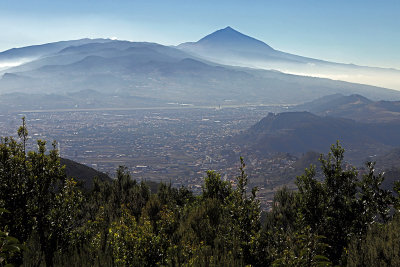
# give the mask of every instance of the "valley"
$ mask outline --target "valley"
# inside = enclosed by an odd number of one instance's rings
[[[282,105],[240,107],[222,106],[147,108],[116,109],[48,110],[23,111],[0,116],[0,130],[4,136],[15,136],[22,116],[26,117],[30,137],[28,145],[33,151],[36,147],[34,140],[39,139],[50,141],[57,140],[61,157],[81,163],[114,177],[118,166],[126,166],[134,179],[156,182],[170,183],[175,187],[184,186],[199,194],[207,170],[215,170],[221,174],[223,179],[231,182],[235,186],[235,178],[239,173],[239,157],[243,157],[247,165],[246,170],[249,176],[249,188],[257,186],[259,190],[258,196],[264,209],[269,209],[275,192],[284,185],[293,189],[296,176],[301,175],[311,164],[316,165],[319,174],[319,154],[327,152],[330,145],[340,139],[346,150],[346,161],[362,168],[364,162],[377,156],[382,156],[397,145],[381,143],[378,137],[367,143],[358,136],[363,129],[358,130],[352,126],[351,120],[319,117],[310,113],[297,112],[281,113],[294,108]],[[293,128],[294,136],[286,135],[285,130],[279,134],[279,138],[272,136],[268,137],[268,131],[261,130],[266,121],[281,117],[284,124],[283,129]],[[340,122],[337,129],[330,133],[335,120]],[[382,166],[382,170],[396,166],[396,160],[391,166]],[[317,138],[315,134],[329,138],[324,141]],[[260,131],[267,136],[261,138],[257,136]],[[360,142],[349,142],[358,138]],[[338,131],[342,127],[346,132]]]
[[[34,140],[39,139],[51,141],[57,139],[61,156],[90,166],[113,177],[119,165],[127,166],[134,179],[141,180],[161,181],[167,183],[171,182],[175,187],[186,186],[199,193],[201,186],[206,171],[212,169],[221,172],[225,178],[232,179],[238,175],[239,157],[244,156],[249,166],[248,170],[254,177],[255,181],[263,177],[260,168],[271,169],[272,164],[277,168],[286,166],[290,162],[276,160],[267,165],[263,166],[262,161],[248,154],[241,153],[240,148],[229,143],[225,139],[234,135],[247,128],[259,120],[269,112],[282,110],[282,107],[252,107],[200,109],[182,107],[177,109],[156,109],[112,111],[36,112],[16,113],[6,116],[0,116],[0,130],[4,136],[16,136],[16,130],[19,126],[21,116],[26,116],[30,135],[29,148],[35,149]],[[273,188],[273,184],[271,180],[268,187]]]

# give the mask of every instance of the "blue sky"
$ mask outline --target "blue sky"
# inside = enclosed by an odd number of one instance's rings
[[[187,41],[195,41],[212,32],[229,25],[243,33],[264,41],[275,49],[300,55],[339,62],[363,65],[400,68],[400,0],[375,1],[365,0],[304,0],[262,0],[225,1],[191,0],[149,0],[145,1],[125,0],[71,0],[65,1],[51,0],[0,0],[0,52],[10,48],[61,40],[67,40],[88,37],[115,37],[126,40],[156,42],[168,45],[174,45]]]

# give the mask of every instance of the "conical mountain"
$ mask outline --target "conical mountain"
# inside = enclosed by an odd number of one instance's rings
[[[305,57],[284,52],[274,49],[267,44],[254,38],[241,33],[230,27],[225,28],[218,30],[208,35],[196,42],[189,42],[179,45],[178,48],[198,57],[221,64],[272,70],[276,70],[287,73],[292,74],[326,78],[385,87],[400,90],[400,70],[359,66],[352,64],[347,64],[331,62]]]
[[[228,27],[216,31],[206,36],[198,41],[197,44],[211,48],[222,48],[226,49],[228,47],[231,49],[237,49],[238,51],[242,50],[255,51],[272,52],[274,51],[270,46],[265,43],[261,41],[241,33],[232,28],[228,26]]]
[[[218,30],[208,35],[196,42],[191,42],[183,43],[177,47],[181,49],[199,56],[219,62],[219,59],[234,59],[238,57],[245,59],[269,55],[269,56],[273,56],[279,52],[275,50],[267,44],[250,36],[243,34],[236,30],[228,26],[228,27]],[[223,62],[228,64],[232,62]]]

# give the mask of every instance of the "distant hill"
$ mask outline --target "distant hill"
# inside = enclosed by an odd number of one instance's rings
[[[308,111],[323,116],[329,116],[347,118],[362,122],[374,123],[380,123],[396,121],[400,122],[400,101],[373,101],[363,96],[355,94],[347,96],[339,94],[335,94],[333,95],[325,96],[304,104],[296,106],[292,109],[300,111]]]
[[[347,96],[340,94],[334,94],[332,95],[328,95],[303,104],[295,107],[295,109],[309,111],[316,114],[326,115],[337,114],[334,112],[340,112],[343,110],[350,110],[356,108],[364,107],[369,104],[374,102],[360,95],[355,94]]]
[[[311,150],[326,153],[332,144],[339,140],[346,149],[346,158],[355,163],[361,163],[360,159],[364,159],[368,155],[372,155],[382,153],[400,145],[400,123],[374,124],[361,123],[353,120],[340,118],[318,116],[308,112],[287,112],[285,113],[273,114],[271,113],[256,124],[247,130],[232,139],[232,141],[241,145],[247,149],[252,150],[261,154],[271,152],[287,152],[295,154],[304,153]]]
[[[374,157],[366,158],[365,161],[369,161],[368,160],[376,162],[376,166],[380,169],[382,170],[386,170],[395,167],[400,168],[400,147],[393,149],[382,155],[379,155]]]
[[[371,157],[365,158],[365,162],[371,161],[376,163],[375,167],[378,172],[384,172],[384,181],[382,185],[385,189],[392,190],[395,181],[400,181],[400,146],[385,153]]]

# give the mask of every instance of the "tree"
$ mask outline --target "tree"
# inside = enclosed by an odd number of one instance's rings
[[[312,231],[326,238],[329,247],[327,251],[329,258],[334,264],[345,263],[346,257],[346,253],[350,240],[355,236],[360,236],[365,233],[369,225],[376,221],[377,215],[382,218],[386,218],[388,212],[388,208],[391,203],[390,193],[384,190],[379,187],[383,180],[383,176],[374,174],[373,164],[367,164],[369,171],[360,181],[358,177],[358,173],[355,168],[344,163],[344,150],[337,141],[336,145],[332,145],[331,150],[326,157],[321,156],[320,159],[324,176],[324,180],[320,182],[315,177],[315,172],[313,168],[306,170],[305,174],[297,178],[297,185],[299,189],[299,219],[301,227],[304,228],[309,226]]]
[[[348,255],[347,266],[400,266],[400,215],[397,213],[392,220],[385,224],[375,224],[370,227],[365,235],[361,238],[353,238],[349,246],[349,251]]]
[[[306,227],[306,228],[289,236],[286,242],[287,247],[276,255],[277,259],[273,262],[272,266],[314,266],[312,267],[332,266],[332,264],[329,260],[325,255],[325,251],[330,246],[324,242],[324,237],[318,235],[311,231],[310,227]]]
[[[118,221],[112,223],[109,230],[110,236],[108,241],[111,249],[113,250],[114,262],[116,266],[154,266],[162,264],[163,254],[161,236],[154,234],[150,221],[144,219],[142,223],[138,224],[134,216],[130,215],[128,210],[123,210],[122,215]]]
[[[0,266],[12,266],[13,258],[16,254],[20,253],[22,247],[18,240],[14,237],[10,236],[6,228],[4,232],[1,228],[0,231]],[[9,213],[10,212],[5,209],[0,208],[0,216],[1,216],[5,213]]]
[[[64,168],[60,163],[60,158],[56,148],[57,144],[53,142],[51,151],[47,152],[45,141],[37,140],[37,151],[31,151],[26,154],[26,142],[28,135],[24,117],[23,124],[18,131],[21,143],[12,138],[3,138],[0,145],[0,207],[10,211],[4,217],[1,223],[2,228],[7,227],[10,234],[22,242],[28,244],[38,243],[32,251],[38,255],[38,265],[42,260],[42,255],[47,266],[52,266],[54,254],[63,243],[68,240],[68,236],[72,230],[70,223],[74,222],[77,217],[73,216],[78,212],[77,206],[82,200],[82,194],[76,190],[76,183],[67,179]],[[19,258],[16,263],[21,264],[23,259]]]
[[[1,227],[7,226],[10,233],[19,240],[23,241],[27,240],[34,225],[34,220],[31,214],[30,204],[34,194],[34,181],[29,177],[27,168],[30,166],[26,160],[22,145],[12,138],[2,138],[0,145],[0,206],[10,212],[3,215],[3,218]]]
[[[203,189],[202,196],[204,198],[211,198],[216,199],[222,202],[223,201],[232,193],[232,190],[230,185],[227,181],[223,181],[220,174],[214,171],[207,171],[207,175],[205,178],[204,184],[202,188]]]

